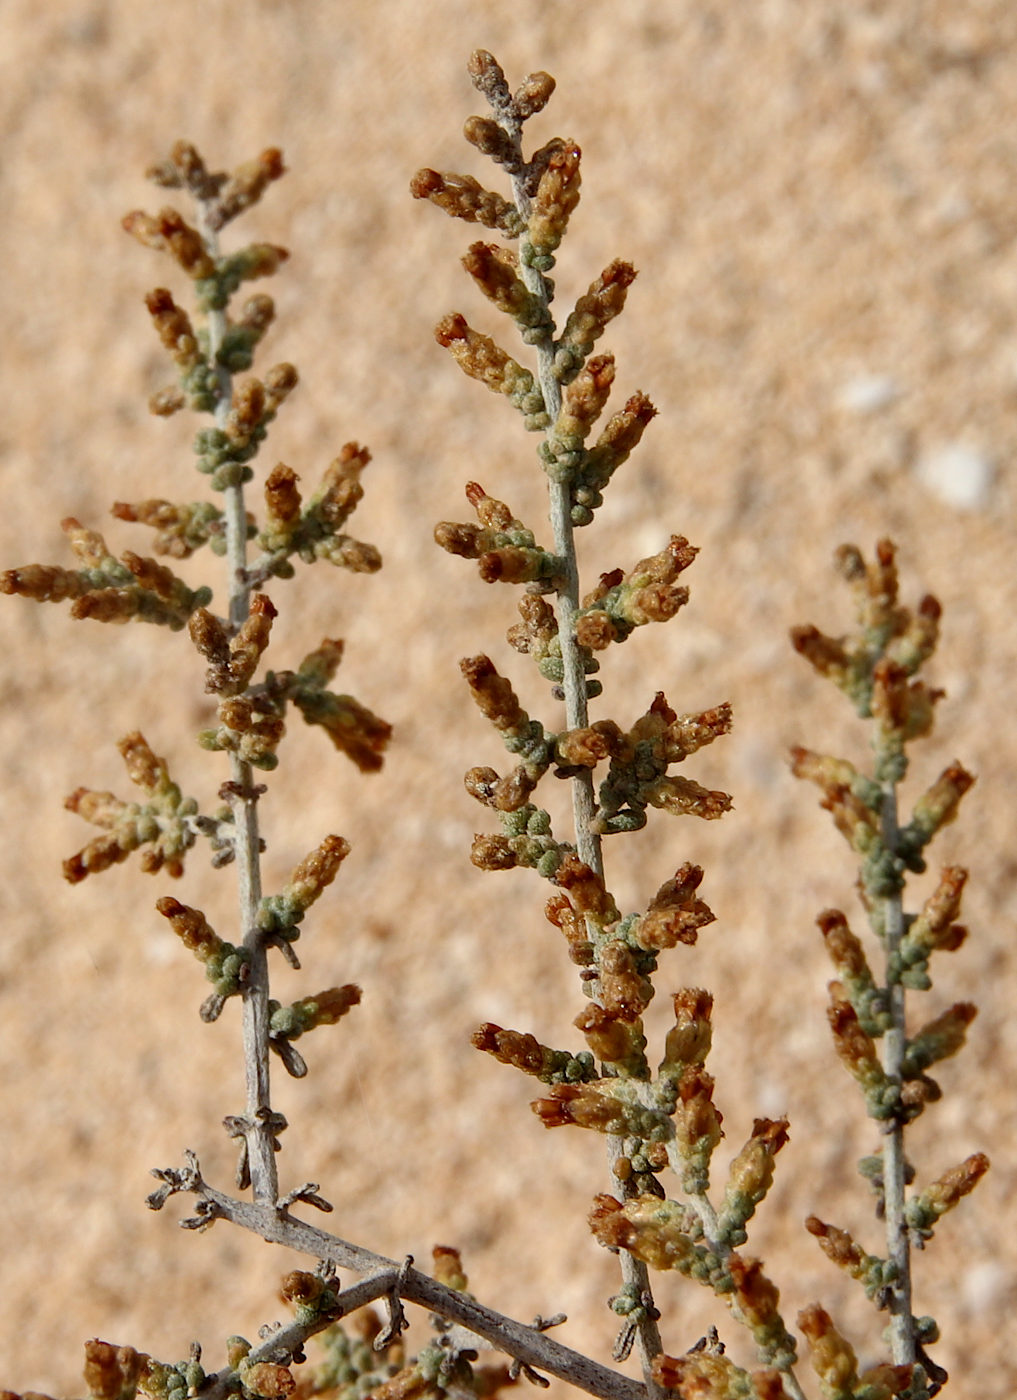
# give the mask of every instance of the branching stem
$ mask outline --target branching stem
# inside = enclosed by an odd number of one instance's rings
[[[274,1334],[266,1344],[266,1356],[291,1344],[297,1346],[310,1335],[365,1304],[395,1292],[405,1300],[419,1305],[462,1327],[527,1366],[555,1376],[603,1400],[647,1400],[647,1390],[636,1381],[600,1365],[554,1340],[551,1336],[502,1315],[413,1268],[401,1268],[395,1261],[354,1245],[272,1207],[231,1198],[201,1182],[197,1189],[199,1200],[207,1204],[209,1219],[225,1218],[270,1242],[281,1244],[339,1268],[346,1268],[368,1277],[339,1295],[340,1309],[317,1323],[294,1332],[293,1326]]]
[[[248,980],[242,999],[242,1030],[247,1098],[246,1113],[246,1170],[255,1200],[273,1205],[279,1196],[270,1095],[269,1050],[269,980],[266,948],[256,920],[261,897],[260,840],[257,807],[257,792],[251,765],[231,751],[231,803],[234,819],[234,849],[238,888],[239,918],[244,944],[249,951]],[[234,631],[248,619],[251,587],[246,573],[247,523],[242,482],[224,491],[228,576],[228,620]],[[232,376],[217,357],[227,328],[225,310],[209,309],[207,320],[209,361],[215,366],[219,388],[214,420],[218,429],[225,430],[232,403]],[[206,210],[199,204],[200,228],[210,256],[218,257],[218,237],[207,221]]]
[[[571,507],[571,488],[568,482],[549,481],[549,513],[556,555],[564,561],[564,574],[557,591],[558,634],[563,666],[562,689],[568,729],[586,728],[588,721],[587,690],[583,654],[575,634],[575,617],[579,607],[579,581]],[[637,1328],[637,1349],[648,1394],[653,1398],[664,1394],[652,1377],[652,1360],[663,1352],[648,1266],[624,1249],[619,1256],[624,1281],[643,1300],[645,1316]],[[600,836],[591,829],[596,810],[592,770],[583,769],[570,779],[577,856],[603,879],[603,860]],[[552,434],[562,408],[561,385],[554,371],[554,347],[550,332],[538,344],[538,378],[549,423],[548,434]],[[548,307],[547,282],[537,269],[524,262],[520,274],[529,291]],[[513,194],[522,218],[528,218],[531,202],[520,177],[513,178]],[[611,1165],[621,1154],[621,1139],[612,1138],[608,1149]],[[517,125],[512,131],[521,152],[521,132]]]

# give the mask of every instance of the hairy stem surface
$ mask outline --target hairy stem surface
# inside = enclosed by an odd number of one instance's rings
[[[228,795],[234,818],[233,841],[237,879],[240,931],[249,954],[249,978],[242,997],[242,1026],[246,1087],[245,1161],[238,1173],[238,1182],[246,1186],[248,1177],[256,1201],[274,1204],[279,1194],[270,1094],[269,1045],[269,979],[266,947],[256,921],[261,896],[260,841],[257,807],[258,795],[251,765],[233,751],[229,754],[231,774]],[[247,620],[251,587],[246,573],[247,525],[243,485],[239,483],[224,490],[228,578],[228,622],[234,632]],[[216,359],[227,328],[225,310],[208,310],[209,361],[217,365],[219,395],[215,411],[216,426],[224,431],[232,404],[232,376]],[[202,234],[210,255],[218,257],[218,238],[202,216]]]
[[[894,1363],[911,1365],[917,1360],[916,1341],[913,1324],[910,1245],[905,1217],[906,1189],[906,1166],[903,1123],[896,1118],[884,1142],[883,1165],[886,1233],[888,1256],[897,1273],[892,1292],[890,1333]],[[904,930],[902,895],[898,893],[884,901],[886,977],[890,1003],[891,1024],[884,1036],[884,1068],[888,1076],[900,1084],[906,1046],[905,989],[899,980],[898,953]],[[896,850],[898,843],[898,810],[896,785],[888,784],[884,790],[882,817],[883,840],[888,850]]]

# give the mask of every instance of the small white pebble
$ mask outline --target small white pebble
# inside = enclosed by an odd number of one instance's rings
[[[928,490],[946,504],[965,510],[977,510],[988,506],[994,473],[993,463],[985,453],[968,445],[956,442],[946,444],[924,453],[917,461],[914,469],[918,478]]]
[[[842,409],[861,415],[870,414],[888,406],[898,395],[898,387],[894,380],[888,376],[874,375],[858,375],[847,381],[840,390],[837,401]]]

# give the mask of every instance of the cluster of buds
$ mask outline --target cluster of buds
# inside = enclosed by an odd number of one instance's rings
[[[252,377],[236,387],[224,425],[201,430],[196,436],[197,470],[208,475],[213,489],[219,491],[245,484],[253,478],[253,470],[248,464],[257,453],[280,406],[296,386],[298,377],[294,366],[284,362],[268,370],[263,380]]]
[[[305,505],[297,488],[298,475],[285,464],[280,464],[269,474],[265,484],[266,523],[255,539],[263,554],[250,569],[251,577],[260,580],[273,576],[285,578],[293,575],[292,557],[296,556],[309,563],[321,559],[354,572],[373,573],[381,567],[381,555],[375,547],[345,534],[343,528],[364,494],[360,476],[371,459],[368,449],[350,441],[326,470],[316,491]]]
[[[701,1227],[693,1211],[681,1203],[649,1196],[636,1197],[621,1203],[607,1193],[596,1196],[589,1218],[591,1229],[600,1243],[610,1249],[625,1249],[658,1270],[673,1270],[706,1281],[713,1276],[719,1277],[723,1270],[719,1257],[698,1241],[701,1236]]]
[[[791,629],[792,645],[820,674],[829,678],[846,694],[860,716],[877,719],[877,781],[900,781],[906,768],[903,744],[930,731],[934,704],[944,693],[911,679],[936,649],[941,606],[930,594],[923,598],[914,612],[900,605],[898,598],[898,580],[893,542],[885,539],[878,542],[874,562],[867,563],[855,546],[843,546],[836,554],[837,569],[853,588],[860,631],[848,640],[830,638],[811,625]]]
[[[226,546],[222,509],[209,502],[175,503],[156,498],[133,503],[115,502],[111,511],[114,517],[125,521],[147,525],[156,531],[153,544],[156,553],[180,559],[188,558],[198,549],[207,544],[215,553],[224,554]]]
[[[177,878],[183,873],[184,855],[196,839],[197,802],[183,796],[179,787],[170,778],[165,761],[155,755],[140,732],[133,732],[117,744],[132,781],[146,794],[147,802],[123,802],[111,793],[79,788],[67,798],[65,806],[106,832],[63,863],[64,877],[73,884],[128,858],[132,851],[142,848],[141,869],[147,873],[163,872]]]
[[[285,708],[273,694],[264,691],[256,694],[223,695],[216,706],[219,722],[217,728],[200,731],[197,742],[206,750],[236,753],[243,761],[261,770],[272,771],[278,764],[277,748],[285,733]]]
[[[254,658],[263,637],[267,638],[267,621],[275,612],[267,601],[255,607],[261,618],[224,645],[221,624],[208,624],[203,618],[197,627],[196,642],[210,660],[209,681],[227,687],[218,704],[219,727],[199,733],[199,742],[204,748],[237,752],[255,767],[272,770],[279,762],[275,751],[284,734],[286,706],[292,704],[308,724],[322,726],[336,749],[350,758],[362,772],[380,770],[392,727],[351,696],[333,692],[327,687],[342,658],[343,642],[325,638],[319,647],[305,657],[296,671],[268,672],[264,682],[236,695],[228,694],[231,677]],[[230,651],[236,640],[236,654]]]
[[[697,551],[683,537],[673,535],[667,548],[654,556],[642,560],[630,571],[614,570],[601,576],[598,587],[584,598],[576,626],[576,636],[581,645],[592,650],[602,650],[611,643],[625,640],[635,628],[650,622],[663,622],[672,618],[689,599],[689,588],[674,584],[679,575],[695,558]]]
[[[480,525],[441,522],[434,530],[435,541],[450,554],[477,560],[480,576],[486,582],[527,583],[550,583],[563,573],[563,563],[556,555],[538,546],[533,532],[516,519],[504,503],[489,496],[477,483],[469,482],[465,494],[477,513]]]
[[[161,624],[177,632],[186,626],[192,613],[211,599],[211,590],[206,587],[193,590],[167,567],[126,550],[119,559],[111,554],[101,534],[68,517],[61,525],[82,567],[72,571],[59,566],[27,565],[0,574],[0,592],[46,602],[72,601],[71,616],[123,624],[132,620]]]
[[[307,724],[322,726],[336,750],[346,755],[362,772],[375,772],[381,768],[385,751],[392,732],[392,726],[351,696],[330,691],[326,685],[334,674],[342,654],[342,642],[325,638],[320,646],[302,661],[296,672],[280,673],[270,680],[270,689],[276,694],[286,693]]]
[[[194,283],[197,300],[203,310],[222,310],[243,281],[271,275],[288,256],[287,249],[272,244],[255,243],[226,256],[215,256],[201,232],[186,221],[180,213],[171,207],[164,207],[155,217],[137,209],[124,216],[123,228],[145,246],[168,253]],[[281,176],[283,169],[280,161],[277,170]],[[204,200],[206,207],[211,207],[209,201]]]
[[[209,663],[205,688],[208,693],[232,697],[242,694],[247,688],[255,673],[269,641],[273,621],[278,612],[265,594],[258,594],[252,599],[248,617],[232,636],[220,619],[206,609],[197,609],[190,619],[189,632],[196,648]]]
[[[94,1338],[85,1345],[84,1380],[91,1400],[132,1400],[144,1378],[150,1357],[128,1346],[117,1346]]]
[[[259,201],[268,185],[285,173],[282,154],[277,148],[267,148],[258,157],[242,164],[230,174],[223,172],[210,172],[200,154],[190,142],[182,140],[175,143],[166,159],[151,166],[146,173],[148,178],[162,188],[185,189],[203,206],[205,219],[209,227],[216,230]]]
[[[662,692],[658,692],[648,711],[624,734],[614,726],[610,771],[599,787],[600,810],[594,828],[602,834],[638,829],[645,824],[647,805],[676,814],[690,814],[712,821],[731,809],[730,795],[720,791],[711,791],[689,778],[667,775],[668,768],[731,730],[731,707],[725,704],[700,714],[678,716],[669,706]]]
[[[705,1400],[788,1400],[780,1372],[775,1368],[764,1368],[749,1372],[739,1367],[717,1346],[712,1348],[700,1345],[679,1358],[663,1354],[654,1360],[653,1377],[660,1387],[677,1395],[694,1395]]]

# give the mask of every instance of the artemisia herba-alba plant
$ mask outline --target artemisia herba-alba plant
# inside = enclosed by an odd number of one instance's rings
[[[275,271],[287,254],[271,244],[221,251],[218,234],[283,172],[274,149],[229,176],[216,173],[183,141],[151,173],[157,184],[192,196],[193,223],[174,209],[128,215],[125,226],[145,244],[168,253],[192,279],[193,314],[161,288],[146,299],[159,336],[177,366],[177,382],[151,400],[158,415],[186,408],[212,416],[195,445],[213,500],[117,503],[114,515],[152,527],[156,554],[181,559],[204,547],[225,558],[226,606],[213,613],[211,588],[190,589],[166,565],[127,551],[115,558],[97,532],[66,521],[78,568],[32,565],[5,574],[2,589],[42,601],[71,601],[74,616],[188,628],[218,707],[217,725],[196,737],[231,764],[219,809],[206,813],[179,789],[139,732],[119,745],[142,801],[79,789],[68,802],[102,832],[64,866],[73,882],[138,852],[144,870],[179,877],[189,850],[206,841],[214,865],[238,871],[237,941],[222,939],[202,912],[164,894],[156,908],[205,966],[212,988],[201,1009],[206,1021],[240,1003],[249,1100],[224,1123],[240,1146],[236,1196],[205,1182],[196,1156],[156,1172],[155,1210],[178,1192],[195,1197],[187,1229],[227,1220],[317,1260],[282,1283],[295,1318],[252,1343],[229,1337],[218,1372],[205,1372],[198,1347],[183,1362],[163,1363],[133,1348],[93,1340],[86,1348],[85,1384],[95,1400],[318,1396],[326,1400],[458,1400],[550,1374],[607,1400],[646,1400],[666,1393],[704,1400],[801,1400],[797,1342],[762,1263],[744,1252],[750,1219],[766,1195],[789,1124],[764,1118],[710,1185],[722,1125],[706,1063],[711,1041],[711,994],[689,987],[674,995],[674,1023],[650,1057],[642,1024],[660,959],[712,921],[697,867],[686,862],[634,913],[620,910],[605,874],[602,843],[643,826],[650,808],[714,820],[731,800],[672,769],[731,728],[729,706],[683,715],[658,691],[635,719],[590,718],[600,654],[641,626],[671,619],[689,599],[682,578],[697,550],[676,534],[656,554],[580,587],[573,536],[594,523],[605,492],[656,413],[642,392],[605,418],[615,361],[595,346],[624,303],[635,269],[613,260],[559,323],[550,273],[579,195],[580,148],[556,137],[526,156],[522,128],[551,98],[553,79],[533,73],[512,93],[496,60],[477,51],[469,71],[490,112],[467,121],[466,138],[507,172],[509,193],[495,194],[469,175],[419,171],[412,193],[502,236],[503,243],[474,242],[463,261],[476,286],[516,327],[519,360],[455,313],[441,320],[436,335],[465,371],[508,399],[533,434],[548,488],[549,523],[533,530],[474,481],[466,489],[478,522],[438,526],[440,545],[477,563],[482,579],[520,586],[519,618],[507,635],[548,684],[554,722],[531,718],[486,654],[461,662],[471,693],[513,757],[508,773],[476,766],[465,776],[468,793],[497,816],[501,830],[476,837],[471,858],[484,871],[532,867],[552,886],[545,913],[577,969],[583,998],[569,1049],[546,1047],[528,1033],[485,1023],[473,1044],[540,1081],[535,1111],[545,1126],[579,1125],[605,1137],[613,1190],[596,1198],[589,1220],[597,1240],[620,1256],[615,1359],[638,1352],[641,1382],[565,1348],[546,1332],[559,1318],[523,1326],[474,1300],[455,1249],[436,1247],[432,1276],[326,1232],[303,1218],[308,1207],[331,1210],[313,1182],[280,1193],[276,1161],[285,1119],[271,1106],[269,1050],[297,1077],[307,1071],[295,1040],[352,1009],[361,989],[345,985],[284,1005],[269,994],[276,954],[298,967],[294,947],[305,913],[333,879],[349,847],[341,836],[326,836],[277,895],[260,891],[257,771],[274,768],[287,713],[294,708],[367,772],[379,767],[390,726],[330,686],[342,645],[330,638],[292,670],[263,670],[277,598],[297,559],[375,570],[378,552],[344,533],[369,454],[350,443],[305,502],[287,465],[265,475],[260,522],[244,496],[266,428],[297,380],[289,364],[244,379],[274,311],[264,294],[234,305],[242,283]],[[933,1396],[944,1378],[927,1353],[936,1325],[911,1313],[910,1251],[986,1169],[980,1155],[911,1194],[903,1130],[940,1093],[927,1069],[959,1048],[974,1009],[961,1003],[909,1036],[904,1018],[905,990],[927,988],[932,951],[959,947],[958,906],[965,873],[951,868],[917,916],[902,912],[903,883],[971,780],[954,764],[901,824],[895,802],[908,742],[930,729],[936,692],[914,677],[935,646],[938,607],[926,599],[913,614],[898,604],[892,547],[881,543],[874,566],[849,549],[839,558],[858,595],[863,631],[845,643],[802,628],[795,644],[875,725],[873,774],[797,749],[795,771],[818,782],[840,828],[861,857],[865,911],[885,954],[878,978],[839,911],[820,919],[838,974],[830,1010],[836,1045],[881,1129],[880,1150],[862,1164],[887,1221],[886,1255],[869,1255],[842,1230],[810,1217],[809,1229],[890,1320],[891,1359],[859,1374],[852,1349],[818,1305],[798,1317],[822,1394],[835,1400]],[[650,1273],[674,1269],[712,1290],[752,1338],[756,1364],[736,1366],[715,1332],[678,1356],[660,1338]],[[564,833],[532,798],[549,771],[571,784],[573,821]],[[413,1357],[405,1352],[403,1299],[430,1310],[434,1337]],[[314,1333],[324,1344],[324,1361],[294,1374]],[[512,1358],[511,1365],[477,1365],[481,1340]],[[385,1325],[366,1305],[380,1298],[388,1309]],[[343,1288],[336,1269],[363,1276]],[[362,1307],[350,1332],[339,1321]]]

